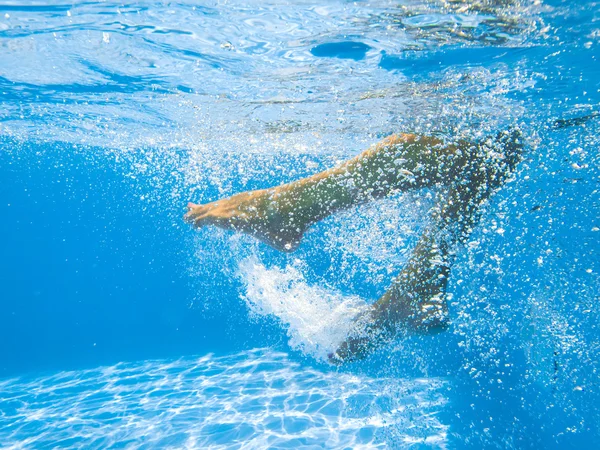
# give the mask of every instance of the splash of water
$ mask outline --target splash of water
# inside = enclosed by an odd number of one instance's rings
[[[251,312],[258,316],[275,316],[287,329],[290,346],[321,360],[327,360],[327,354],[335,351],[348,334],[356,316],[367,307],[367,303],[358,296],[346,296],[341,293],[322,286],[308,284],[300,268],[301,262],[298,260],[284,268],[274,267],[268,268],[254,255],[242,261],[239,266],[239,273],[246,287],[244,298]]]

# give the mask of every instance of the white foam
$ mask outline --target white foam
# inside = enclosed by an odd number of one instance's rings
[[[268,268],[254,255],[240,262],[239,267],[240,275],[246,287],[246,292],[243,297],[252,313],[261,316],[273,316],[280,320],[287,328],[290,346],[318,359],[327,360],[327,354],[335,351],[348,334],[356,316],[367,307],[367,303],[358,296],[346,296],[339,292],[319,285],[309,285],[300,269],[301,262],[297,261],[283,268],[276,267]]]

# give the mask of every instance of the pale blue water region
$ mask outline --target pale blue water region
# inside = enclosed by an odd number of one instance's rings
[[[600,447],[600,257],[600,137],[600,5],[592,1],[454,1],[294,2],[242,2],[0,2],[0,227],[2,239],[0,291],[0,449],[82,448],[309,448],[594,449]],[[320,171],[355,155],[391,132],[413,131],[451,139],[479,139],[513,125],[522,128],[528,151],[513,178],[494,196],[452,270],[449,284],[451,328],[434,336],[401,336],[362,362],[332,367],[325,356],[343,339],[358,308],[379,298],[403,265],[428,218],[430,191],[397,196],[333,216],[311,229],[297,252],[283,255],[247,237],[210,228],[194,231],[181,220],[187,201],[206,202],[244,190],[271,186]]]

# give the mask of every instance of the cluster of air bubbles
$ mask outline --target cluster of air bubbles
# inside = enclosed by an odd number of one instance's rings
[[[356,296],[347,296],[319,284],[309,284],[302,272],[302,261],[298,260],[283,268],[273,267],[268,269],[255,255],[241,262],[239,274],[243,281],[245,290],[244,298],[251,314],[262,316],[272,316],[278,319],[287,332],[290,347],[323,361],[328,361],[328,355],[335,351],[346,337],[355,319],[366,307],[366,303]]]
[[[334,216],[328,223],[328,229],[324,232],[323,251],[327,252],[334,263],[331,270],[335,274],[336,282],[346,288],[366,283],[383,287],[389,285],[390,279],[395,276],[406,261],[415,243],[429,221],[429,211],[433,203],[431,193],[421,193],[419,194],[405,194],[353,209],[347,212]]]

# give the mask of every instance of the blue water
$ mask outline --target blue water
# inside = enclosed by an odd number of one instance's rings
[[[507,448],[594,449],[600,447],[600,197],[600,5],[590,1],[407,1],[395,2],[191,2],[83,3],[5,2],[0,5],[0,228],[3,239],[0,265],[0,448]],[[247,237],[213,229],[193,230],[181,221],[187,201],[206,202],[244,190],[267,187],[308,175],[347,159],[392,132],[408,131],[475,140],[515,124],[523,130],[528,151],[514,178],[493,197],[451,272],[451,329],[436,336],[402,336],[366,360],[337,369],[326,363],[326,354],[344,334],[356,311],[379,297],[406,260],[427,220],[430,192],[403,194],[332,217],[312,228],[296,253],[281,254]]]

